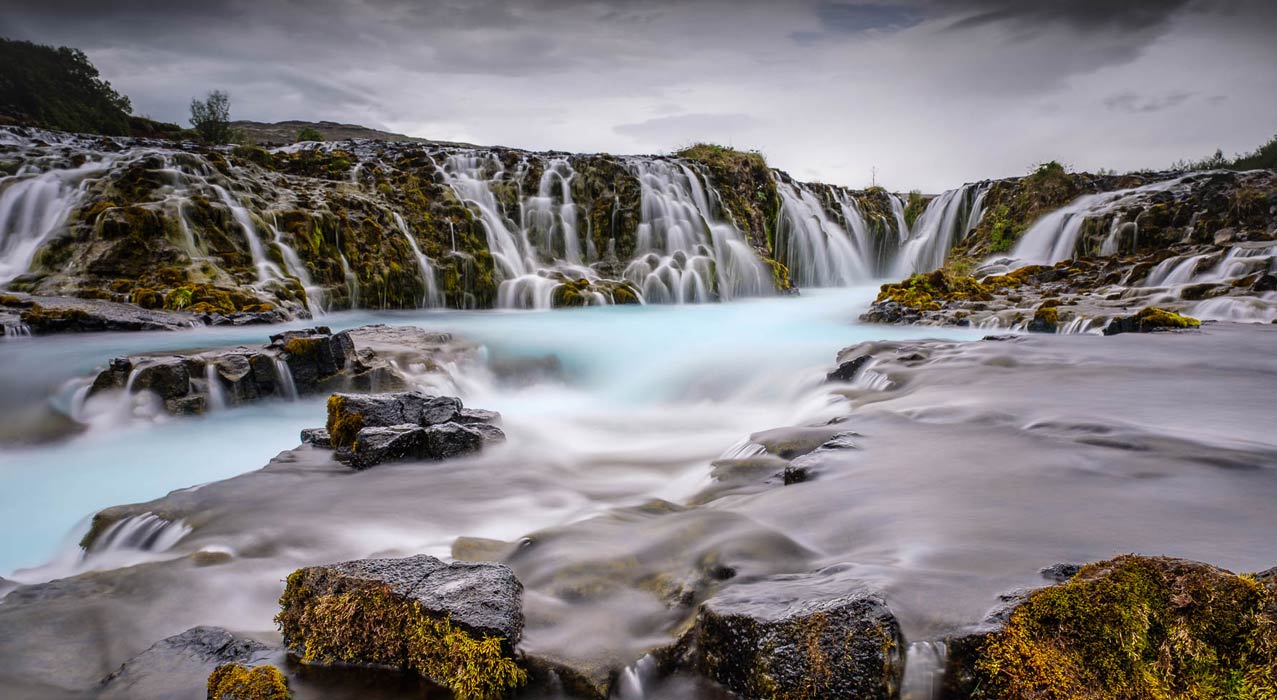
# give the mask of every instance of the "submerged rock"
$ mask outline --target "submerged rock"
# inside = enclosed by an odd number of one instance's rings
[[[219,627],[195,627],[177,635],[163,639],[133,658],[102,680],[99,697],[105,700],[160,700],[201,699],[212,686],[208,681],[210,674],[226,664],[257,665],[271,660],[279,654],[277,650],[253,640],[238,637]],[[209,695],[208,697],[241,699],[256,698],[246,695]],[[280,696],[266,695],[260,697],[275,700]]]
[[[880,595],[862,589],[831,596],[827,588],[808,589],[803,577],[780,580],[768,580],[734,586],[702,604],[690,634],[688,666],[750,700],[849,698],[868,700],[887,700],[897,697],[903,673],[902,640],[899,624]]]
[[[1016,597],[1007,610],[990,618],[985,629],[951,641],[945,683],[946,697],[997,700],[1112,698],[1257,698],[1277,696],[1277,575],[1240,576],[1202,563],[1169,558],[1128,555],[1082,567],[1069,581]]]
[[[323,428],[312,428],[310,429],[303,429],[300,433],[300,439],[303,444],[307,444],[322,448],[332,448],[331,437],[327,429]]]
[[[299,569],[289,576],[277,620],[288,648],[302,664],[339,664],[414,672],[452,690],[458,700],[496,698],[526,682],[526,672],[518,665],[513,652],[523,633],[522,585],[509,568],[498,564],[457,562],[447,564],[431,556],[420,555],[402,559],[361,560]]]
[[[872,358],[870,355],[860,355],[852,359],[841,363],[836,369],[826,375],[826,380],[830,382],[849,382],[853,381],[859,372]]]
[[[1105,327],[1103,332],[1106,336],[1115,334],[1136,332],[1141,333],[1168,330],[1200,328],[1201,322],[1197,319],[1155,307],[1148,307],[1135,314],[1124,318],[1115,319]]]

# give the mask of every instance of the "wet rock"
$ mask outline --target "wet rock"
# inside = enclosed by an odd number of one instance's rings
[[[1062,583],[1066,582],[1078,573],[1082,565],[1071,563],[1058,563],[1051,566],[1041,569],[1040,572],[1045,579],[1053,583]]]
[[[832,596],[828,590],[809,590],[801,577],[778,580],[767,580],[730,587],[701,606],[691,633],[688,666],[746,698],[755,700],[838,698],[885,700],[897,697],[903,672],[902,639],[898,623],[880,595],[864,590],[849,590]]]
[[[414,423],[384,427],[371,427],[360,430],[352,449],[339,453],[339,459],[347,463],[356,470],[363,470],[390,461],[421,458],[426,452],[425,430]]]
[[[300,436],[302,444],[309,444],[321,448],[332,448],[331,438],[326,428],[302,429]]]
[[[185,698],[200,700],[206,697],[207,679],[219,666],[231,663],[253,665],[269,662],[279,655],[279,651],[254,640],[238,637],[219,627],[195,627],[180,634],[161,640],[124,664],[101,681],[99,697],[103,700],[178,700]]]
[[[1262,574],[1248,578],[1202,563],[1170,558],[1129,555],[1084,566],[1064,583],[1011,596],[1008,605],[971,634],[951,639],[944,685],[947,697],[982,699],[1048,697],[1064,700],[1101,697],[1159,697],[1171,686],[1183,697],[1260,697],[1277,692],[1277,682],[1270,670],[1277,667],[1277,581]]]
[[[1114,319],[1103,330],[1104,335],[1108,336],[1117,334],[1134,332],[1141,333],[1170,330],[1191,329],[1200,327],[1201,322],[1197,319],[1155,307],[1148,307],[1133,315],[1123,318]]]
[[[301,663],[395,669],[419,674],[453,690],[461,698],[494,698],[526,682],[526,674],[513,657],[523,631],[522,586],[509,568],[498,564],[454,562],[450,565],[430,556],[420,555],[402,559],[361,560],[301,569],[289,576],[277,620],[288,648]]]
[[[185,361],[181,358],[174,357],[153,360],[134,369],[132,387],[133,391],[151,391],[166,400],[178,398],[186,396],[190,388],[190,373]]]
[[[1256,292],[1264,292],[1277,291],[1277,275],[1269,273],[1261,275],[1252,286],[1252,290]]]
[[[130,304],[102,300],[38,296],[15,296],[7,294],[26,307],[20,314],[21,321],[33,335],[41,335],[72,332],[180,330],[199,324],[195,316],[187,313],[149,310]]]
[[[849,382],[853,381],[858,373],[872,358],[870,355],[860,355],[848,361],[841,363],[838,368],[826,375],[826,380],[830,382]]]
[[[428,395],[417,391],[365,395],[341,393],[332,395],[328,402],[327,429],[335,447],[351,447],[362,429],[409,425],[427,428],[449,426],[445,429],[433,432],[427,431],[428,452],[431,458],[443,458],[435,455],[457,454],[462,445],[502,439],[504,435],[494,426],[480,421],[500,418],[495,412],[464,409],[461,401],[454,397]]]
[[[500,413],[491,410],[463,408],[456,415],[453,419],[456,422],[464,424],[495,424],[500,422]]]
[[[293,381],[299,393],[310,393],[316,391],[320,382],[336,375],[354,365],[356,358],[355,345],[347,332],[333,334],[329,328],[320,326],[313,328],[272,335],[267,348],[278,352],[289,367]]]
[[[477,429],[455,423],[446,423],[431,426],[423,430],[427,455],[430,459],[441,460],[478,452],[485,443],[485,434]],[[494,426],[485,426],[487,430],[497,431],[494,435],[501,434]]]

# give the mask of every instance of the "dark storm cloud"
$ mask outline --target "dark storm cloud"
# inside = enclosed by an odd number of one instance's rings
[[[448,140],[570,150],[653,153],[702,139],[764,149],[771,162],[807,177],[856,185],[877,177],[894,187],[938,190],[961,181],[1020,172],[1024,163],[1059,157],[1084,167],[1090,158],[1105,167],[1160,165],[1202,152],[1245,150],[1272,133],[1277,104],[1276,2],[1269,0],[1048,1],[1012,0],[345,0],[111,0],[8,1],[0,15],[0,35],[82,48],[115,86],[130,96],[138,112],[169,121],[185,121],[190,99],[216,87],[231,91],[233,115],[253,120],[333,119]]]

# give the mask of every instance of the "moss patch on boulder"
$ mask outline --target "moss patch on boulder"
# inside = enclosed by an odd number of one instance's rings
[[[1113,320],[1104,330],[1104,335],[1112,335],[1129,332],[1151,332],[1161,330],[1192,329],[1200,327],[1201,323],[1198,319],[1156,307],[1150,306],[1131,316]]]
[[[973,277],[953,274],[942,269],[928,273],[919,273],[902,282],[886,284],[882,286],[876,302],[894,302],[919,311],[938,310],[946,301],[989,300],[991,296],[989,288]]]
[[[208,700],[288,700],[292,697],[285,676],[274,666],[268,665],[249,668],[236,663],[219,666],[208,678]]]
[[[988,638],[975,665],[978,687],[972,697],[1005,700],[1166,700],[1177,699],[1260,700],[1277,696],[1277,586],[1203,564],[1176,559],[1125,556],[1086,566],[1069,582],[1032,593],[1012,614],[1004,629]]]

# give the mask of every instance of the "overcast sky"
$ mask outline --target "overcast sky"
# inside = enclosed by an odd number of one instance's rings
[[[1164,167],[1179,158],[1250,150],[1277,133],[1277,0],[885,0],[873,3],[825,0],[754,2],[747,0],[537,0],[528,2],[369,0],[205,0],[196,4],[169,0],[5,0],[0,35],[83,48],[111,83],[132,98],[136,113],[185,124],[190,99],[217,87],[231,92],[233,117],[266,121],[298,119],[352,122],[422,137],[527,148],[659,154],[702,139],[762,151],[771,164],[804,179],[861,187],[876,179],[890,189],[935,192],[972,180],[1021,174],[1033,163],[1056,158],[1078,169]]]

